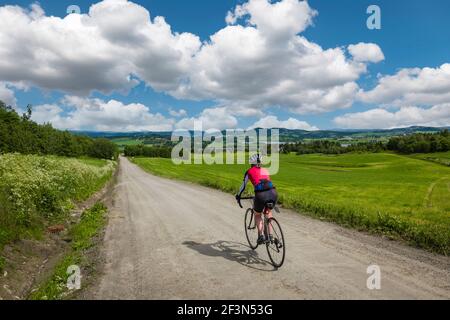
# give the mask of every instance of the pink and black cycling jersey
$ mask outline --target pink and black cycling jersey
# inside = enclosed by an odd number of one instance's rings
[[[249,169],[245,174],[243,183],[238,194],[242,194],[245,189],[247,183],[250,180],[254,187],[255,193],[260,192],[271,190],[275,188],[271,180],[269,173],[267,169],[255,166]]]

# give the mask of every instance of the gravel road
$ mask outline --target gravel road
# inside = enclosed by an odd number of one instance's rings
[[[271,266],[264,247],[252,252],[247,245],[243,224],[245,211],[239,208],[231,195],[193,184],[165,179],[148,174],[122,157],[118,181],[114,193],[109,222],[101,252],[104,262],[101,274],[89,297],[96,299],[450,299],[450,258],[429,253],[397,242],[347,229],[325,222],[309,218],[288,210],[283,210],[277,217],[284,230],[287,246],[287,256],[284,266],[277,271]],[[371,290],[367,288],[367,269],[369,265],[379,265],[381,272],[381,290]]]

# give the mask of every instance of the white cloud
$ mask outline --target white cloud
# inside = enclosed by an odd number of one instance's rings
[[[115,90],[126,91],[139,83],[132,75],[136,76],[157,90],[175,89],[188,69],[191,57],[199,48],[200,42],[197,36],[186,33],[180,34],[172,32],[170,27],[161,16],[151,20],[149,12],[143,7],[126,0],[105,0],[90,7],[89,14],[78,15],[74,14],[62,18],[46,15],[38,4],[33,4],[30,11],[17,6],[0,6],[0,20],[2,24],[0,31],[0,81],[20,82],[46,89],[57,89],[76,94],[87,94],[94,90],[108,93]]]
[[[378,84],[374,89],[359,94],[360,98],[363,102],[370,103],[388,104],[397,106],[410,105],[433,105],[445,103],[450,103],[450,64],[446,63],[436,68],[422,68],[402,69],[394,75],[380,76]]]
[[[216,100],[219,106],[228,106],[235,114],[250,115],[258,114],[267,106],[280,106],[298,113],[315,113],[350,107],[359,88],[356,82],[366,70],[366,64],[346,58],[344,50],[340,48],[325,49],[299,35],[310,25],[317,14],[306,1],[284,0],[273,2],[266,0],[250,0],[229,13],[227,20],[230,24],[241,23],[227,26],[211,36],[209,41],[202,44],[198,36],[190,33],[174,33],[163,17],[152,17],[144,7],[125,0],[105,0],[92,6],[88,14],[68,16],[64,18],[49,16],[36,4],[29,10],[14,6],[0,6],[0,20],[2,24],[0,31],[0,81],[15,82],[50,90],[61,90],[71,94],[86,95],[93,91],[108,93],[115,91],[126,92],[141,80],[156,90],[167,92],[178,98]]]
[[[335,118],[333,122],[342,128],[367,129],[390,128],[414,126],[450,126],[450,104],[442,104],[427,108],[422,108],[413,106],[407,107],[401,107],[399,110],[392,112],[382,108],[377,108],[363,112],[346,114]]]
[[[270,106],[280,106],[298,113],[317,113],[350,107],[359,88],[356,82],[367,69],[366,64],[347,59],[344,51],[340,48],[325,49],[297,34],[308,26],[316,14],[305,1],[287,0],[271,3],[266,0],[252,0],[238,7],[227,16],[228,23],[236,23],[239,18],[245,18],[244,24],[229,25],[211,36],[210,41],[204,44],[194,58],[190,76],[172,95],[181,98],[214,99],[219,101],[220,105],[230,107],[233,113],[253,115]]]
[[[212,108],[208,109],[204,109],[201,114],[197,117],[185,118],[179,121],[175,126],[176,129],[194,130],[194,122],[201,124],[203,130],[217,129],[219,130],[236,128],[238,124],[238,120],[232,115],[228,112],[226,108]]]
[[[250,128],[265,128],[269,129],[274,128],[296,129],[307,130],[309,131],[320,130],[316,127],[311,125],[304,121],[299,120],[294,118],[290,118],[284,121],[280,121],[276,116],[267,116],[254,123]]]
[[[283,0],[278,2],[272,3],[266,0],[250,0],[242,5],[238,5],[233,12],[229,12],[226,18],[227,24],[235,24],[237,20],[248,15],[248,21],[252,26],[256,26],[263,34],[275,40],[280,38],[286,40],[305,30],[308,26],[312,24],[312,19],[317,13],[315,10],[311,9],[306,1],[290,0]]]
[[[61,102],[62,107],[58,105],[41,105],[33,108],[33,112],[32,119],[39,123],[52,123],[56,128],[78,130],[86,130],[109,131],[117,132],[120,131],[171,131],[175,122],[173,119],[169,119],[158,113],[153,114],[148,107],[141,104],[134,103],[126,105],[121,102],[114,100],[104,101],[100,99],[90,99],[73,96],[66,96]]]
[[[169,110],[169,114],[174,117],[186,117],[187,115],[187,111],[183,109],[175,110],[174,110],[170,108]]]
[[[7,86],[7,84],[0,82],[0,101],[4,102],[7,105],[16,106],[16,100],[15,95],[13,90]]]
[[[384,54],[379,46],[373,43],[362,43],[362,42],[355,45],[348,45],[348,49],[350,53],[353,57],[355,61],[360,62],[368,62],[377,63],[384,60],[385,58]]]
[[[370,119],[387,119],[385,123],[381,120],[377,125],[385,127],[414,123],[444,123],[446,118],[438,118],[450,104],[450,63],[434,68],[403,69],[392,75],[380,76],[376,87],[365,92],[356,83],[367,70],[367,64],[383,61],[384,55],[380,47],[373,43],[359,43],[350,46],[325,49],[300,34],[312,24],[317,13],[306,1],[292,0],[249,0],[228,13],[226,20],[228,25],[214,34],[203,44],[195,34],[173,32],[163,17],[152,17],[147,9],[130,1],[122,0],[105,0],[91,6],[88,14],[67,16],[62,18],[47,15],[37,3],[26,9],[16,6],[0,6],[0,98],[15,104],[13,86],[18,89],[32,86],[47,90],[60,90],[71,95],[62,105],[46,105],[35,111],[35,117],[48,115],[62,128],[81,128],[145,130],[187,126],[197,119],[201,120],[210,128],[230,128],[238,126],[236,116],[264,116],[264,109],[275,106],[300,114],[328,112],[351,107],[356,99],[366,103],[380,104],[382,107],[363,113],[348,114],[335,119],[348,127],[359,125],[373,125]],[[87,96],[95,90],[106,94],[116,91],[125,92],[141,81],[156,90],[166,92],[177,98],[217,101],[217,107],[205,110],[196,117],[186,118],[187,112],[170,110],[171,117],[186,117],[178,122],[150,112],[148,108],[140,104],[125,105],[117,101],[82,98],[75,105],[73,95]],[[386,105],[397,107],[398,111],[391,112],[381,109]],[[285,125],[301,126],[303,122],[293,119]],[[268,118],[275,123],[287,122]]]

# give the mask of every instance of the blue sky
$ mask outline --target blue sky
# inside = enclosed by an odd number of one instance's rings
[[[94,87],[92,92],[74,93],[69,89],[51,85],[45,88],[47,82],[19,77],[20,71],[2,77],[0,67],[0,83],[4,83],[5,89],[13,92],[17,109],[31,102],[34,106],[49,105],[59,106],[60,110],[57,127],[68,126],[72,129],[114,129],[114,125],[97,127],[94,120],[87,123],[61,121],[61,117],[69,116],[79,105],[60,102],[68,95],[77,95],[88,101],[96,98],[106,103],[113,99],[126,106],[132,104],[141,104],[149,108],[152,114],[159,114],[166,119],[172,117],[168,111],[185,110],[185,114],[172,120],[173,125],[184,118],[201,118],[202,110],[226,107],[226,113],[217,114],[226,117],[224,123],[246,128],[268,117],[275,118],[282,123],[290,118],[307,123],[310,128],[326,129],[340,127],[377,127],[387,123],[386,127],[416,125],[450,125],[448,111],[450,105],[444,91],[450,87],[439,88],[433,79],[442,76],[445,81],[449,79],[448,70],[439,68],[450,61],[450,2],[445,0],[420,1],[416,0],[377,1],[355,0],[327,1],[323,0],[309,0],[309,7],[319,14],[312,16],[312,23],[298,34],[325,49],[342,48],[347,59],[352,59],[347,49],[350,44],[366,43],[377,44],[384,56],[383,61],[363,61],[367,70],[363,72],[358,71],[357,83],[358,89],[369,93],[379,85],[380,77],[396,76],[402,69],[419,68],[418,74],[401,78],[404,84],[393,93],[381,88],[370,97],[354,98],[343,108],[344,101],[336,101],[336,106],[320,107],[309,101],[303,104],[301,95],[294,100],[268,96],[266,105],[264,97],[247,99],[245,94],[235,101],[230,96],[234,91],[217,93],[201,86],[188,97],[173,93],[174,89],[155,88],[151,81],[139,79],[140,83],[127,92],[116,88],[110,92],[99,93]],[[134,2],[149,11],[152,19],[157,16],[163,16],[174,32],[186,32],[198,36],[202,42],[209,41],[209,37],[228,25],[224,17],[238,5],[245,5],[248,1],[218,0],[151,0],[147,1],[135,0]],[[97,2],[84,0],[70,1],[39,1],[46,16],[66,17],[66,7],[75,3],[80,7],[83,14],[87,14],[91,5]],[[382,8],[382,30],[369,30],[366,26],[366,9],[372,3]],[[24,0],[14,1],[0,1],[0,5],[17,5],[28,9],[33,2]],[[242,104],[258,110],[249,116],[234,107]],[[263,75],[267,78],[271,73],[252,74],[250,69],[247,75],[251,79]],[[413,92],[420,81],[420,86],[428,88],[429,92]],[[429,76],[419,72],[431,67],[436,72]],[[52,119],[53,113],[47,117],[42,109],[39,120]],[[117,124],[117,130],[132,128]],[[264,90],[273,91],[275,87],[271,85]],[[240,23],[244,26],[250,25],[249,20]],[[411,95],[419,98],[417,102],[410,99]],[[295,94],[295,88],[290,90],[289,94]],[[323,84],[318,84],[319,89],[323,90]],[[223,77],[221,81],[227,82],[228,78]],[[26,90],[21,86],[19,82],[26,85]],[[257,13],[246,12],[250,16]],[[314,91],[304,91],[306,95]],[[236,50],[245,50],[236,46]],[[255,28],[262,29],[258,24]]]

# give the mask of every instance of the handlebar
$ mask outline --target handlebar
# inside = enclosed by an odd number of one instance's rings
[[[254,199],[253,195],[252,197],[245,197],[239,198],[238,203],[241,209],[242,207],[243,209],[242,203],[241,205],[241,200],[250,200]]]

